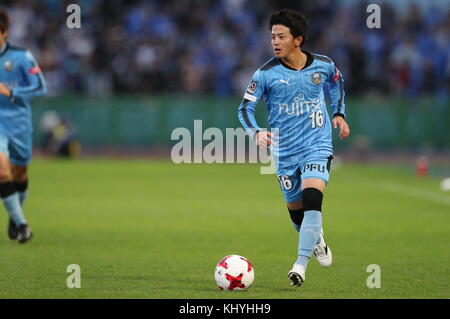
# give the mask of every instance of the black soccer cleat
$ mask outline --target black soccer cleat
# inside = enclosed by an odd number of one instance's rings
[[[11,240],[13,240],[17,239],[18,233],[18,229],[14,221],[10,218],[9,220],[8,231],[8,235]]]
[[[19,243],[25,243],[31,239],[32,237],[32,232],[30,226],[29,228],[27,224],[21,224],[20,226],[19,224],[18,230],[17,239]]]

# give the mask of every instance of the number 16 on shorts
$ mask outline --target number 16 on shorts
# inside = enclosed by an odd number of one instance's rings
[[[277,176],[283,196],[286,202],[293,202],[297,201],[301,199],[301,186],[300,188],[301,183],[300,176],[295,172],[294,171],[294,175],[290,175],[286,174],[278,175]]]
[[[287,191],[291,190],[293,186],[292,181],[291,181],[289,176],[287,175],[279,175],[277,177],[280,183],[282,190],[286,190]]]

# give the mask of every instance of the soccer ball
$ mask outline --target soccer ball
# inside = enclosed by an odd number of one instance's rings
[[[241,256],[237,255],[229,255],[220,260],[215,269],[215,281],[219,289],[232,291],[237,290],[243,291],[248,289],[252,284],[254,280],[254,270],[252,264],[245,258]]]
[[[442,191],[449,191],[450,189],[450,178],[445,178],[445,179],[441,181],[440,187]]]

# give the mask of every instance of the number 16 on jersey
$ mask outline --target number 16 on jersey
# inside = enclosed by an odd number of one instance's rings
[[[323,123],[324,121],[323,116],[323,112],[320,110],[316,112],[314,110],[309,117],[312,121],[312,127],[313,129],[317,127],[322,127],[324,123]]]

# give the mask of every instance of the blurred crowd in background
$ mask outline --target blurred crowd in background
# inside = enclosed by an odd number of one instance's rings
[[[368,2],[324,0],[315,1],[185,0],[88,0],[82,1],[44,0],[40,1],[22,0],[2,0],[1,6],[7,9],[11,16],[10,43],[30,49],[39,62],[48,82],[49,94],[82,93],[101,96],[116,93],[183,93],[227,95],[241,95],[255,70],[272,56],[268,23],[271,12],[286,7],[301,10],[309,20],[309,33],[306,40],[305,50],[330,56],[344,75],[346,90],[352,94],[393,94],[410,96],[427,95],[447,98],[450,91],[450,9],[437,5],[419,6],[413,3],[400,10],[385,2],[381,3],[381,29],[369,29],[366,25]],[[81,29],[69,29],[66,25],[66,5],[77,2],[81,8]]]

